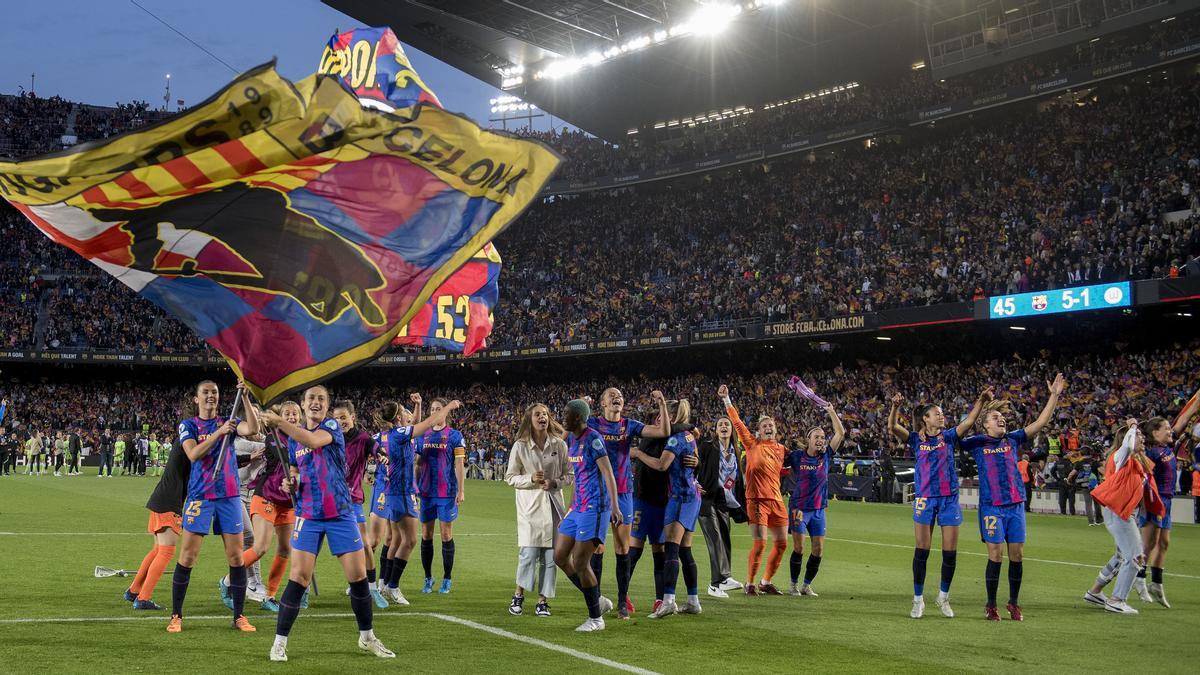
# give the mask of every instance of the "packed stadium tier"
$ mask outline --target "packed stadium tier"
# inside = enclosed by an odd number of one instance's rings
[[[1178,110],[1193,108],[1200,93],[1200,77],[1126,82],[1072,98],[945,125],[871,147],[845,148],[812,161],[786,161],[648,188],[550,200],[536,207],[496,241],[505,260],[491,346],[517,347],[583,340],[655,335],[747,320],[810,319],[1108,281],[1200,274],[1200,218],[1185,211],[1200,208],[1199,128]],[[7,208],[2,219],[8,245],[0,256],[5,293],[0,321],[8,348],[143,349],[166,353],[195,352],[203,347],[185,328],[46,238]],[[82,301],[104,305],[104,313],[71,315],[62,310]]]

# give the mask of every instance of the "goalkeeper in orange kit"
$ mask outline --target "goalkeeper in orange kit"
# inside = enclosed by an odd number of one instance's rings
[[[760,416],[757,423],[757,433],[753,435],[740,418],[729,397],[728,386],[720,385],[718,392],[745,452],[746,511],[753,541],[748,562],[748,574],[745,592],[749,595],[783,595],[772,582],[787,549],[787,511],[779,488],[783,461],[788,450],[776,440],[777,429],[775,420],[769,416]],[[765,571],[758,585],[754,584],[765,547],[765,535],[769,532],[772,543]]]

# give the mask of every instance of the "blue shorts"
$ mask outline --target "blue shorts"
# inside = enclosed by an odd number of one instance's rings
[[[672,499],[668,502],[662,519],[664,531],[660,535],[658,541],[653,543],[665,543],[665,527],[677,521],[689,532],[693,532],[700,512],[701,502],[698,498],[688,502],[683,502]]]
[[[959,496],[955,495],[940,497],[916,497],[913,502],[913,521],[923,525],[932,525],[936,522],[938,526],[946,527],[951,526],[960,526],[963,521],[963,516],[959,501]]]
[[[593,506],[581,511],[569,511],[560,524],[558,531],[562,534],[571,537],[577,541],[596,541],[602,545],[605,541],[611,514],[611,508],[601,509]]]
[[[1171,519],[1172,497],[1159,495],[1165,506],[1165,515],[1161,518],[1157,516],[1144,512],[1138,517],[1138,524],[1139,528],[1151,524],[1162,530],[1171,530]]]
[[[387,518],[386,496],[382,486],[378,485],[372,492],[371,507],[371,512],[378,517]]]
[[[1026,526],[1024,506],[1024,501],[1019,503],[1000,506],[986,505],[979,505],[979,521],[981,538],[984,542],[993,544],[1006,543],[1024,543],[1026,538]]]
[[[436,520],[443,522],[454,522],[458,516],[458,508],[455,497],[440,498],[430,497],[422,497],[420,505],[420,522],[424,523]]]
[[[632,493],[618,493],[617,505],[622,516],[622,522],[626,525],[632,525],[634,518],[634,510]]]
[[[666,507],[635,499],[633,508],[634,512],[631,534],[632,538],[643,541],[648,541],[652,544],[660,542],[665,524],[665,515]]]
[[[297,517],[292,536],[292,545],[294,549],[318,555],[322,540],[327,538],[330,551],[336,556],[362,550],[363,542],[356,521],[355,512],[351,511],[336,518],[319,520]]]
[[[826,522],[825,509],[823,508],[806,511],[792,507],[789,511],[789,534],[802,534],[806,533],[811,537],[824,537],[826,533]]]
[[[418,500],[416,495],[406,494],[408,495],[385,495],[386,504],[384,517],[388,520],[394,522],[399,522],[405,517],[417,518],[419,514]]]
[[[184,530],[203,536],[208,534],[210,530],[213,534],[242,533],[244,528],[243,519],[245,510],[239,496],[208,500],[193,500],[186,503],[182,517]]]
[[[366,512],[366,508],[364,504],[357,504],[353,510],[354,516],[355,514],[357,524],[365,524],[367,521]]]

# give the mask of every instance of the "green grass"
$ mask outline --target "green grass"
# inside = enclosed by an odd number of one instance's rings
[[[984,546],[975,538],[973,513],[964,528],[953,597],[958,619],[944,620],[930,601],[925,620],[910,620],[912,520],[906,507],[836,502],[829,509],[830,536],[814,599],[789,597],[712,599],[702,595],[704,614],[646,621],[652,593],[649,556],[640,564],[633,586],[638,615],[627,623],[611,618],[604,633],[584,635],[572,631],[585,617],[581,596],[561,577],[553,618],[512,617],[506,612],[516,560],[513,498],[506,484],[471,482],[456,530],[457,552],[454,592],[448,596],[419,594],[420,564],[416,551],[402,584],[413,606],[376,612],[376,632],[399,656],[396,662],[377,661],[357,650],[354,619],[317,615],[349,613],[339,566],[324,552],[317,563],[324,592],[297,621],[289,648],[290,672],[327,672],[340,667],[464,673],[555,668],[607,669],[549,649],[416,613],[447,614],[657,672],[791,672],[812,666],[829,672],[1106,671],[1152,665],[1159,671],[1194,672],[1188,639],[1200,631],[1200,528],[1177,525],[1166,571],[1189,575],[1166,578],[1172,610],[1133,602],[1143,613],[1136,617],[1113,616],[1085,604],[1080,597],[1113,547],[1105,529],[1085,527],[1083,519],[1032,515],[1022,600],[1026,622],[986,623],[982,617]],[[260,631],[253,635],[233,633],[226,620],[198,620],[200,616],[226,615],[214,582],[225,570],[218,543],[210,538],[195,570],[182,635],[165,634],[166,613],[141,621],[62,622],[66,617],[138,617],[120,597],[128,579],[94,579],[94,565],[135,568],[149,547],[144,502],[155,481],[149,478],[96,479],[91,473],[84,477],[0,477],[0,620],[44,619],[28,623],[0,623],[0,672],[161,672],[182,667],[193,673],[266,668],[275,617],[251,605],[249,615]],[[734,538],[735,577],[743,578],[749,540],[743,525]],[[707,555],[698,537],[695,546],[702,586],[708,583]],[[615,594],[611,555],[602,585],[607,596]],[[936,550],[929,564],[929,588],[936,590],[939,560]],[[160,582],[155,599],[169,605],[170,576]],[[786,582],[786,561],[777,581]]]

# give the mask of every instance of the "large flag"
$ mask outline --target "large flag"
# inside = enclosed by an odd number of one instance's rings
[[[498,280],[501,269],[500,253],[490,243],[439,287],[406,327],[394,338],[393,343],[432,347],[470,354],[486,346],[493,324],[492,311],[499,298]],[[362,28],[334,35],[326,46],[317,72],[336,76],[356,95],[364,106],[382,110],[404,117],[411,117],[418,104],[442,106],[410,64],[397,37],[389,28]]]
[[[244,74],[208,100],[173,119],[122,136],[23,162],[0,162],[0,192],[51,239],[76,251],[185,323],[218,350],[263,402],[376,358],[426,304],[435,291],[531,203],[561,160],[542,145],[485,131],[467,119],[418,101],[409,118],[367,108],[334,77],[316,75],[293,85],[267,64]]]

